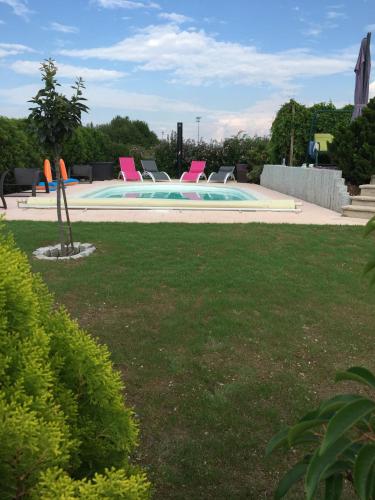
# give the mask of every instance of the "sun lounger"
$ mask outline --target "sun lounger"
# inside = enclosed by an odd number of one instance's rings
[[[218,171],[219,172],[212,172],[209,177],[207,182],[212,182],[225,183],[230,179],[235,180],[234,172],[235,168],[235,166],[221,166]]]
[[[57,182],[53,180],[50,162],[48,159],[44,160],[43,168],[44,178],[45,178],[48,185],[50,191],[55,191],[57,187]],[[45,182],[43,181],[36,186],[36,190],[39,191],[45,191]]]
[[[171,181],[170,176],[164,171],[159,171],[156,163],[155,160],[141,160],[142,167],[144,171],[142,175],[144,176],[142,177],[149,176],[152,180],[153,182],[160,181]]]
[[[79,180],[75,178],[70,178],[68,177],[66,168],[65,163],[63,159],[60,159],[59,165],[60,167],[60,171],[61,177],[65,186],[69,186],[74,185],[79,183]]]
[[[189,171],[183,173],[180,179],[180,182],[184,181],[185,182],[194,182],[198,183],[201,178],[203,178],[207,180],[207,178],[204,172],[206,161],[192,161],[191,164]]]
[[[57,189],[57,181],[53,180],[51,167],[49,159],[44,159],[43,169],[44,175],[48,183],[49,188],[52,192]],[[68,177],[64,161],[65,160],[61,159],[59,165],[61,178],[65,186],[69,186],[74,185],[79,183],[78,179],[72,178],[68,178]],[[44,190],[44,182],[40,182],[37,187],[37,190],[40,191]]]
[[[122,176],[122,177],[125,182],[130,181],[139,181],[143,182],[142,174],[138,171],[136,169],[133,157],[121,157],[119,158],[120,168],[120,172],[119,177]]]

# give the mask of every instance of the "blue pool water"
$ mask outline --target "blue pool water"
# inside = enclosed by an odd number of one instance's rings
[[[204,185],[192,184],[174,184],[168,183],[156,185],[157,184],[128,184],[103,188],[83,195],[82,198],[88,198],[92,199],[101,198],[132,198],[155,199],[202,201],[247,201],[256,200],[259,198],[252,192],[230,187],[216,187],[205,184]]]

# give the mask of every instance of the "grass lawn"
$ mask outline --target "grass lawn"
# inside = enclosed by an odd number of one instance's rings
[[[291,423],[320,399],[340,389],[331,383],[336,370],[362,364],[374,370],[374,314],[375,292],[361,276],[362,268],[374,249],[374,241],[362,239],[363,228],[264,224],[224,225],[76,223],[73,228],[76,241],[95,243],[98,250],[92,257],[77,262],[55,263],[32,260],[33,269],[40,272],[57,298],[85,328],[109,346],[114,362],[124,375],[128,403],[134,406],[141,428],[141,442],[135,459],[146,468],[155,488],[155,499],[270,499],[277,480],[288,466],[288,458],[281,452],[268,459],[263,456],[266,443],[285,423]],[[9,222],[17,242],[29,255],[37,247],[56,242],[57,228],[53,223]],[[289,498],[302,498],[300,491]]]

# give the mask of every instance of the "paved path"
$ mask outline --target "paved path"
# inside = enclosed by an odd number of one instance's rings
[[[238,211],[170,210],[97,210],[74,209],[70,211],[71,221],[85,221],[100,222],[107,221],[153,223],[164,222],[205,223],[245,223],[252,222],[275,223],[349,225],[364,225],[366,220],[354,218],[343,217],[338,213],[298,199],[294,198],[296,202],[302,202],[300,213],[264,211],[242,212]],[[56,214],[54,209],[26,209],[18,208],[17,201],[24,200],[26,196],[6,196],[8,206],[7,210],[0,209],[0,215],[4,213],[7,220],[23,220],[56,221]],[[122,181],[115,180],[111,181],[96,181],[92,185],[84,184],[72,186],[67,189],[68,196],[79,196],[85,192],[103,187],[118,185]],[[292,199],[293,197],[253,184],[237,184],[230,182],[227,186],[234,186],[247,190],[251,190],[271,199]],[[40,193],[36,196],[54,196],[55,192],[49,195]]]

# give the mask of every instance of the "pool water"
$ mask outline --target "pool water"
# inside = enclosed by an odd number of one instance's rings
[[[145,185],[139,184],[135,185],[128,184],[124,185],[104,188],[82,195],[82,198],[97,199],[127,198],[150,199],[182,200],[197,201],[247,201],[256,200],[259,198],[252,192],[230,187],[216,187],[207,185],[165,184],[161,185],[149,184]]]

